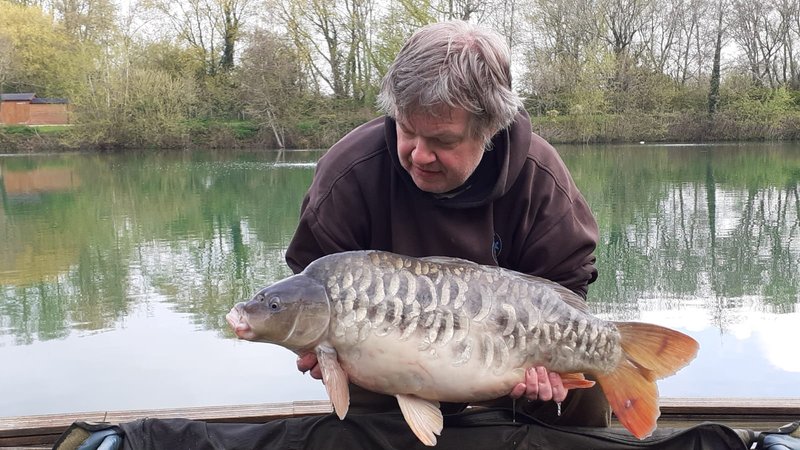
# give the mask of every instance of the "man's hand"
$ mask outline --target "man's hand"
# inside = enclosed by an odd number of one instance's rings
[[[554,401],[558,403],[563,402],[567,394],[567,390],[563,385],[561,377],[558,373],[552,372],[548,373],[546,369],[540,366],[527,369],[525,373],[525,382],[517,384],[512,390],[509,396],[514,399],[518,399],[524,397],[529,400]]]
[[[297,358],[297,369],[304,373],[310,371],[311,376],[316,379],[322,379],[321,369],[317,362],[316,354],[312,352],[301,355]]]

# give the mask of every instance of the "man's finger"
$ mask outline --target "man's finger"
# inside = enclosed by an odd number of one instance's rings
[[[526,370],[525,378],[525,382],[526,386],[525,395],[526,399],[533,401],[539,399],[539,382],[537,373],[536,368],[532,367]]]
[[[509,395],[512,399],[518,399],[522,397],[525,393],[526,391],[526,384],[524,383],[518,383],[518,384],[514,386],[514,387]]]
[[[552,389],[552,400],[558,403],[562,402],[566,399],[567,391],[563,385],[563,381],[558,373],[552,372],[549,375],[550,382]]]
[[[538,384],[538,399],[542,401],[549,401],[553,398],[552,389],[548,375],[546,369],[543,367],[536,368],[536,372]]]
[[[298,356],[296,363],[298,370],[304,373],[314,368],[317,364],[317,359],[316,354],[312,353],[308,353]]]

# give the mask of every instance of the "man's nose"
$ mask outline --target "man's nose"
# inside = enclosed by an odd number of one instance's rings
[[[412,152],[411,156],[414,163],[420,165],[430,164],[436,160],[436,156],[435,152],[431,150],[427,143],[425,139],[418,138],[414,149]]]

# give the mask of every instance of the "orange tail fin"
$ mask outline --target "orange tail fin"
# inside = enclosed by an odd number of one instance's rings
[[[690,362],[697,355],[698,343],[687,335],[667,328],[651,324],[628,322],[615,323],[620,332],[623,359],[615,370],[606,374],[597,374],[597,378],[617,418],[632,434],[641,439],[650,435],[655,428],[660,412],[658,406],[658,391],[655,381],[673,374]]]

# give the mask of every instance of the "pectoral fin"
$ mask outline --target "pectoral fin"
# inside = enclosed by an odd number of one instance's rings
[[[321,369],[323,381],[335,411],[337,415],[340,419],[344,419],[349,409],[349,394],[348,377],[346,373],[342,368],[338,361],[336,350],[331,347],[325,346],[317,346],[316,351],[317,359]]]
[[[437,442],[436,435],[440,435],[443,428],[443,417],[439,407],[439,402],[427,400],[413,395],[405,394],[397,394],[396,397],[403,415],[410,428],[423,444],[430,446],[435,446]]]

